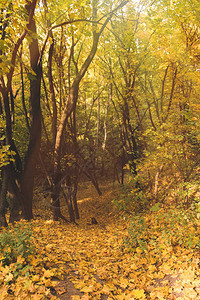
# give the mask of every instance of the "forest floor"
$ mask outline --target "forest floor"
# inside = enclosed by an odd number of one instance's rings
[[[29,259],[28,268],[24,264],[24,257],[17,257],[18,269],[14,263],[9,266],[0,266],[0,299],[30,299],[95,300],[101,299],[106,300],[117,299],[121,300],[132,299],[170,299],[200,299],[200,283],[199,250],[172,244],[168,244],[160,237],[159,250],[152,243],[147,250],[142,250],[140,246],[132,249],[123,246],[129,232],[129,220],[124,214],[119,214],[113,206],[113,199],[119,196],[119,191],[116,185],[109,183],[100,186],[104,195],[99,197],[91,184],[86,183],[81,186],[78,196],[78,202],[80,213],[80,218],[75,225],[62,222],[53,222],[48,219],[48,202],[41,196],[35,203],[35,214],[37,218],[30,224],[21,222],[23,226],[31,227],[32,235],[32,242],[35,247],[35,251]],[[92,216],[96,218],[98,224],[90,225]],[[67,217],[65,204],[63,201],[62,206],[63,213]],[[18,275],[14,276],[17,269]],[[192,227],[187,230],[193,231]]]

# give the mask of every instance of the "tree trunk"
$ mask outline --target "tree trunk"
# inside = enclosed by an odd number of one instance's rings
[[[11,162],[7,167],[6,173],[4,175],[1,193],[0,204],[1,202],[0,212],[3,219],[2,220],[5,224],[5,208],[4,208],[6,196],[8,189],[11,197],[11,220],[13,221],[19,218],[16,207],[22,206],[24,216],[28,219],[32,218],[32,206],[33,184],[34,169],[36,164],[36,149],[38,148],[40,137],[40,107],[38,110],[38,104],[40,101],[40,77],[41,69],[37,70],[36,66],[38,66],[39,50],[38,44],[36,39],[32,37],[33,39],[30,45],[30,54],[31,66],[36,75],[36,80],[31,80],[30,86],[31,88],[30,102],[32,119],[31,120],[30,137],[27,155],[26,157],[25,168],[22,176],[21,187],[18,178],[22,173],[21,160],[17,151],[12,135],[12,124],[9,95],[12,95],[12,80],[14,72],[18,50],[27,34],[31,35],[31,32],[35,34],[36,32],[35,22],[33,18],[37,0],[27,1],[26,0],[25,8],[28,12],[27,19],[27,23],[26,27],[15,43],[14,48],[11,54],[11,62],[9,72],[7,75],[7,80],[5,84],[3,75],[0,85],[0,90],[3,96],[6,125],[6,145],[9,145],[11,150],[16,152],[15,159],[15,165]],[[12,110],[14,113],[14,103],[12,100],[11,103]],[[18,173],[16,177],[16,169]],[[7,177],[9,172],[9,178]]]
[[[10,214],[9,223],[15,223],[13,222],[18,221],[24,216],[20,215],[20,209],[21,205],[20,204],[20,199],[19,201],[18,197],[22,197],[21,196],[19,191],[16,191],[16,185],[15,187],[12,180],[9,181],[8,192],[10,208]],[[23,215],[25,215],[24,213]]]
[[[9,179],[9,172],[8,167],[4,167],[3,172],[3,178],[1,186],[0,201],[0,227],[4,227],[8,225],[6,220],[5,213],[6,215],[7,201],[7,191]]]
[[[37,38],[32,37],[32,41],[29,45],[30,61],[31,67],[35,74],[35,77],[30,79],[30,132],[28,150],[26,154],[25,161],[24,170],[21,182],[21,190],[26,202],[27,214],[26,218],[30,219],[33,218],[32,207],[33,194],[34,182],[34,178],[37,160],[39,155],[41,136],[41,116],[40,99],[41,79],[42,69],[41,67],[39,47]],[[36,35],[36,26],[34,18],[30,23],[29,29],[30,31],[29,35],[33,34]]]
[[[76,219],[79,219],[80,217],[78,207],[77,198],[78,182],[75,182],[73,193],[73,203],[74,211]]]
[[[68,174],[66,178],[66,183],[65,187],[62,188],[63,194],[65,198],[68,208],[68,210],[70,218],[70,222],[74,223],[75,221],[75,216],[73,206],[73,189],[72,187],[70,175]]]
[[[53,34],[51,30],[50,33],[50,37],[52,38],[52,42],[49,49],[47,67],[47,72],[49,83],[49,87],[51,100],[53,112],[52,115],[52,129],[53,139],[53,143],[54,145],[56,140],[57,126],[57,112],[56,97],[54,87],[52,71],[52,63],[54,48],[54,43]],[[48,19],[47,21],[49,28],[51,25],[51,23]],[[47,8],[47,5],[46,6]]]
[[[52,185],[51,196],[51,211],[52,219],[56,221],[61,217],[60,204],[60,198],[59,200],[60,195],[61,183],[61,178],[60,171],[56,170],[56,172],[52,179],[53,183]]]

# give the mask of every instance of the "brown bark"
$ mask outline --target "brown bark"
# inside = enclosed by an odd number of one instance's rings
[[[57,172],[57,173],[54,172],[55,175],[54,175],[52,179],[51,194],[51,207],[52,219],[56,221],[60,218],[62,214],[61,215],[60,204],[60,199],[59,199],[61,187],[61,179],[60,172],[58,172],[58,170],[61,168],[57,168]]]
[[[49,84],[50,95],[52,106],[53,111],[52,116],[52,128],[53,140],[53,144],[55,144],[57,129],[57,111],[56,98],[54,86],[52,71],[52,63],[54,51],[54,39],[52,30],[49,30],[49,36],[51,39],[51,43],[49,48],[47,66],[47,73]],[[45,17],[47,17],[48,11],[48,6],[46,0],[43,0],[45,7]],[[47,24],[47,27],[49,28],[53,27],[52,26],[50,19],[48,19],[46,20]]]
[[[55,144],[57,128],[57,111],[56,98],[54,88],[52,72],[52,60],[53,56],[54,42],[52,42],[49,49],[49,54],[48,59],[47,68],[49,83],[50,94],[52,105],[53,110],[52,121],[52,128],[53,140],[53,144]],[[53,40],[53,36],[52,34],[52,38]]]
[[[8,225],[7,222],[5,215],[6,213],[7,200],[6,199],[8,185],[9,179],[9,173],[7,168],[5,167],[2,173],[3,173],[3,179],[1,185],[0,202],[0,227],[4,227]]]
[[[81,218],[80,217],[79,213],[77,200],[77,196],[78,182],[75,182],[74,186],[73,195],[73,200],[72,198],[74,210],[76,220],[77,219]]]
[[[176,84],[176,80],[178,69],[177,71],[177,67],[176,66],[174,73],[174,75],[172,81],[172,85],[170,95],[168,106],[166,114],[164,118],[164,122],[166,122],[169,115],[170,110],[172,105],[173,95],[174,97],[174,92]]]
[[[27,207],[26,199],[19,189],[19,184],[17,184],[16,172],[15,171],[16,168],[19,173],[21,172],[21,163],[12,135],[12,124],[10,108],[10,103],[9,94],[12,98],[12,80],[15,68],[15,65],[18,51],[24,39],[31,27],[33,23],[33,18],[37,0],[29,1],[27,0],[25,7],[28,13],[27,20],[27,27],[25,28],[15,44],[14,48],[11,55],[11,60],[10,69],[7,75],[7,80],[6,84],[2,75],[1,78],[0,91],[1,91],[4,104],[5,117],[6,121],[6,144],[10,146],[10,150],[16,151],[15,160],[15,168],[12,163],[6,167],[6,172],[4,172],[3,181],[3,185],[4,187],[1,192],[0,202],[0,206],[1,220],[5,219],[5,211],[4,207],[5,203],[5,198],[7,194],[8,186],[10,191],[12,190],[11,195],[11,201],[15,209],[17,203],[17,207],[22,206],[23,212],[25,217],[28,218],[32,217],[32,214]],[[11,214],[11,220],[14,215],[15,214]],[[13,109],[14,101],[11,105]],[[9,173],[9,178],[7,177]],[[5,25],[8,26],[8,23]]]
[[[39,154],[41,135],[41,115],[40,100],[41,78],[42,71],[41,67],[39,47],[37,38],[33,38],[29,45],[30,61],[31,67],[35,74],[35,78],[30,79],[30,97],[29,101],[30,105],[30,133],[29,138],[28,149],[26,155],[24,169],[22,178],[21,183],[21,191],[25,199],[26,203],[27,218],[30,219],[33,217],[32,208],[33,191],[34,183],[34,178],[37,159]],[[32,19],[29,25],[30,34],[36,34],[36,26],[35,21],[36,20]],[[26,10],[30,11],[32,2],[29,7],[28,5]]]
[[[11,150],[15,152],[15,168],[12,162],[11,164],[5,167],[3,174],[3,188],[0,200],[4,206],[5,202],[5,198],[7,194],[8,188],[8,187],[13,184],[11,182],[11,178],[16,177],[16,171],[20,174],[22,170],[21,161],[12,136],[12,125],[10,109],[9,100],[8,89],[5,89],[5,92],[2,93],[3,97],[6,122],[6,145],[9,145]],[[26,205],[24,197],[22,196],[17,195],[14,199],[14,196],[11,201],[13,207],[15,207],[15,211],[17,211],[16,208],[20,206],[21,204],[25,218],[26,216]],[[2,205],[1,210],[2,210],[2,214],[4,214],[4,210]],[[10,218],[13,219],[13,217]],[[15,202],[17,201],[18,203]]]
[[[134,175],[137,175],[136,162],[135,162],[138,157],[138,149],[136,140],[135,136],[134,131],[130,122],[130,114],[128,101],[129,100],[124,97],[123,116],[123,121],[122,130],[123,132],[122,139],[124,147],[123,146],[123,151],[125,150],[127,158],[128,158],[128,162],[132,171]],[[127,160],[126,158],[125,161]]]
[[[66,178],[66,184],[63,188],[62,186],[62,191],[68,207],[68,210],[70,218],[70,222],[75,223],[75,215],[73,205],[73,189],[71,181],[70,174],[68,174]]]
[[[30,127],[29,122],[28,115],[25,102],[25,97],[24,82],[23,67],[23,65],[21,61],[20,64],[20,70],[21,80],[22,96],[22,104],[24,112],[26,123],[26,124],[28,131],[30,131]],[[22,48],[21,46],[20,59],[22,59]]]

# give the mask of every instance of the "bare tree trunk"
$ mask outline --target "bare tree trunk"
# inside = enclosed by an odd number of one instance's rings
[[[21,175],[22,168],[21,164],[21,160],[17,151],[13,138],[11,117],[9,101],[8,89],[4,89],[6,90],[2,93],[3,97],[5,114],[6,122],[6,144],[10,146],[10,150],[14,151],[15,153],[15,165],[17,170]],[[13,163],[8,163],[10,164],[6,166],[5,171],[4,173],[3,171],[3,183],[2,187],[3,187],[0,202],[2,202],[2,205],[4,205],[6,196],[8,191],[8,187],[10,186],[11,182],[11,178],[15,177],[16,176],[15,171],[16,173]],[[11,200],[11,206],[14,205],[16,209],[17,207],[21,205],[23,210],[24,217],[27,218],[26,205],[24,198],[24,197],[20,196],[19,198],[18,196],[14,199],[13,197]],[[0,213],[4,214],[4,210],[2,206],[2,212]],[[15,205],[12,201],[12,200],[15,201]],[[18,208],[14,211],[17,212]],[[14,221],[13,217],[10,218]],[[12,214],[13,210],[11,210],[11,214]],[[18,203],[16,203],[17,200]]]
[[[9,223],[14,223],[15,221],[19,221],[21,218],[25,216],[25,214],[21,215],[20,214],[20,209],[21,207],[19,197],[21,197],[20,192],[19,190],[16,190],[16,186],[14,185],[13,180],[10,179],[8,188],[8,192],[10,209],[10,214]]]
[[[7,167],[3,180],[0,203],[1,203],[0,212],[3,218],[2,221],[5,222],[5,208],[4,208],[6,196],[8,189],[11,197],[11,220],[18,219],[19,216],[17,212],[19,205],[21,205],[25,218],[29,219],[32,218],[32,203],[34,170],[36,162],[36,153],[38,146],[38,139],[40,131],[38,125],[40,122],[40,110],[38,110],[38,104],[40,100],[40,73],[36,67],[38,61],[39,53],[37,40],[33,38],[33,40],[30,46],[30,50],[31,66],[33,70],[37,75],[36,80],[32,80],[30,85],[31,87],[31,94],[30,98],[32,121],[31,119],[30,137],[24,172],[22,177],[21,188],[16,173],[15,167],[19,174],[21,175],[22,171],[20,158],[15,145],[12,134],[12,120],[10,106],[13,114],[14,110],[14,98],[12,98],[12,82],[18,50],[27,34],[36,33],[35,22],[33,18],[37,0],[26,1],[25,7],[28,13],[26,27],[15,43],[11,56],[11,62],[9,72],[7,75],[7,79],[4,83],[4,77],[1,78],[0,89],[3,98],[6,124],[6,144],[9,145],[11,150],[16,152],[15,159],[15,166],[14,166],[11,162]],[[10,94],[11,99],[8,98]]]
[[[73,203],[74,211],[76,219],[79,219],[80,217],[78,207],[77,198],[78,182],[77,180],[74,185],[73,196]]]
[[[56,140],[57,126],[57,111],[56,98],[53,80],[52,69],[52,62],[54,50],[54,40],[52,31],[50,31],[50,36],[52,40],[52,42],[49,49],[47,67],[47,71],[49,83],[49,87],[51,100],[53,110],[52,117],[52,129],[53,139],[53,143],[54,145]],[[47,23],[48,27],[51,27],[51,23],[49,19],[48,18]],[[48,9],[47,5],[46,0],[44,1],[45,3],[46,10],[48,13]]]
[[[159,177],[163,169],[164,165],[161,165],[155,176],[154,192],[154,197],[157,202],[158,199],[158,189],[159,181]]]
[[[124,168],[126,164],[126,159],[125,155],[126,151],[125,152],[124,146],[123,146],[121,158],[121,183],[123,186],[124,182],[124,177],[125,173]]]
[[[1,186],[0,201],[0,227],[4,227],[8,225],[6,219],[5,215],[6,213],[7,201],[6,196],[7,198],[7,191],[9,179],[9,172],[7,167],[4,167],[3,172],[3,178]]]
[[[97,127],[96,140],[96,144],[97,150],[98,152],[99,144],[99,138],[100,124],[100,100],[98,96],[97,103]]]
[[[39,154],[41,135],[41,115],[40,100],[41,78],[42,71],[41,67],[39,47],[37,38],[33,38],[29,45],[30,59],[31,67],[35,74],[36,74],[35,78],[30,80],[30,114],[31,118],[30,123],[30,133],[29,140],[28,149],[25,160],[25,164],[22,178],[21,183],[21,191],[24,197],[26,202],[27,214],[27,218],[30,219],[33,217],[32,209],[32,205],[34,182],[34,178],[37,160]],[[35,20],[32,20],[30,23],[29,29],[32,34],[36,34],[36,27]],[[31,7],[27,7],[28,12]]]
[[[61,178],[60,171],[56,170],[57,171],[52,179],[53,183],[52,185],[51,196],[51,209],[52,219],[56,221],[61,217],[60,202],[60,198],[59,200],[60,195],[61,185]]]
[[[63,194],[65,198],[68,208],[68,210],[70,218],[70,222],[74,223],[75,221],[75,216],[73,206],[73,191],[70,175],[68,174],[66,178],[66,184],[64,189],[63,187]]]

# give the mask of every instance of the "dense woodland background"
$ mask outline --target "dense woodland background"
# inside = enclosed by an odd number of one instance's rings
[[[0,221],[3,226],[7,224],[5,216],[9,206],[10,212],[10,221],[18,220],[22,215],[29,220],[33,217],[32,207],[34,192],[39,191],[50,200],[53,220],[65,219],[60,210],[60,196],[66,199],[71,223],[79,217],[76,195],[79,183],[90,180],[100,195],[99,180],[116,180],[121,184],[129,182],[127,210],[131,210],[137,202],[137,209],[142,210],[156,204],[174,203],[186,207],[198,202],[199,179],[200,111],[199,95],[200,91],[200,34],[199,30],[200,10],[198,0],[184,1],[117,1],[113,0],[101,1],[23,0],[1,0],[0,31],[0,160],[1,174]]]

